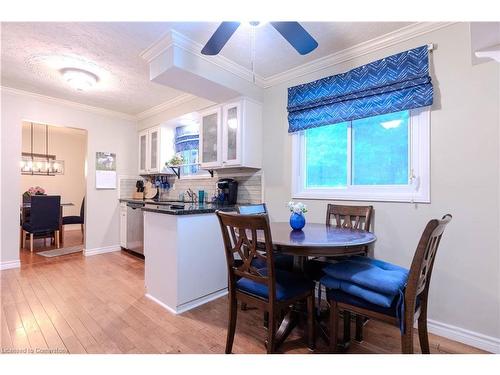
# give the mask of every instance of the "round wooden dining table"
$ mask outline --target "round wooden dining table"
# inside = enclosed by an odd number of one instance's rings
[[[304,266],[308,257],[334,257],[358,254],[370,244],[376,241],[376,237],[373,233],[366,231],[347,228],[341,228],[324,224],[316,223],[307,223],[302,230],[292,230],[288,222],[271,222],[270,226],[273,245],[277,252],[294,256],[294,268],[295,272],[304,272]],[[283,342],[300,320],[297,311],[303,309],[299,308],[290,311],[285,317],[277,332],[276,339],[277,347]]]

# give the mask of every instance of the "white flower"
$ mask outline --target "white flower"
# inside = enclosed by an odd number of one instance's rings
[[[300,202],[294,203],[296,202],[290,201],[288,204],[288,206],[291,212],[299,214],[302,214],[307,212],[307,206]]]

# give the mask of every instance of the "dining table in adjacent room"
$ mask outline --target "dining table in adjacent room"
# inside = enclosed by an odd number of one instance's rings
[[[305,263],[309,257],[337,257],[342,256],[355,255],[360,253],[360,247],[367,246],[376,241],[376,236],[372,233],[367,231],[347,228],[342,228],[321,223],[307,223],[302,230],[292,230],[288,222],[271,222],[270,226],[272,239],[275,250],[280,253],[294,256],[294,272],[299,272],[304,273],[304,267]],[[299,315],[296,309],[292,309],[284,318],[277,332],[276,339],[277,346],[279,346],[288,336],[299,321]],[[259,235],[258,240],[264,241],[264,238]]]

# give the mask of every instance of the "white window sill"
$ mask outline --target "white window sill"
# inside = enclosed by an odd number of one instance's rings
[[[331,200],[362,201],[385,202],[419,203],[430,203],[430,198],[429,194],[422,192],[409,193],[407,192],[391,193],[382,191],[378,192],[357,192],[342,190],[343,189],[334,190],[330,189],[326,190],[310,190],[292,193],[293,199]]]

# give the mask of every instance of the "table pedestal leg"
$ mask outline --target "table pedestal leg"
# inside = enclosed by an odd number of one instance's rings
[[[276,340],[275,338],[276,348],[277,348],[283,343],[297,325],[298,321],[298,314],[292,310],[287,313],[282,322],[276,334]]]

